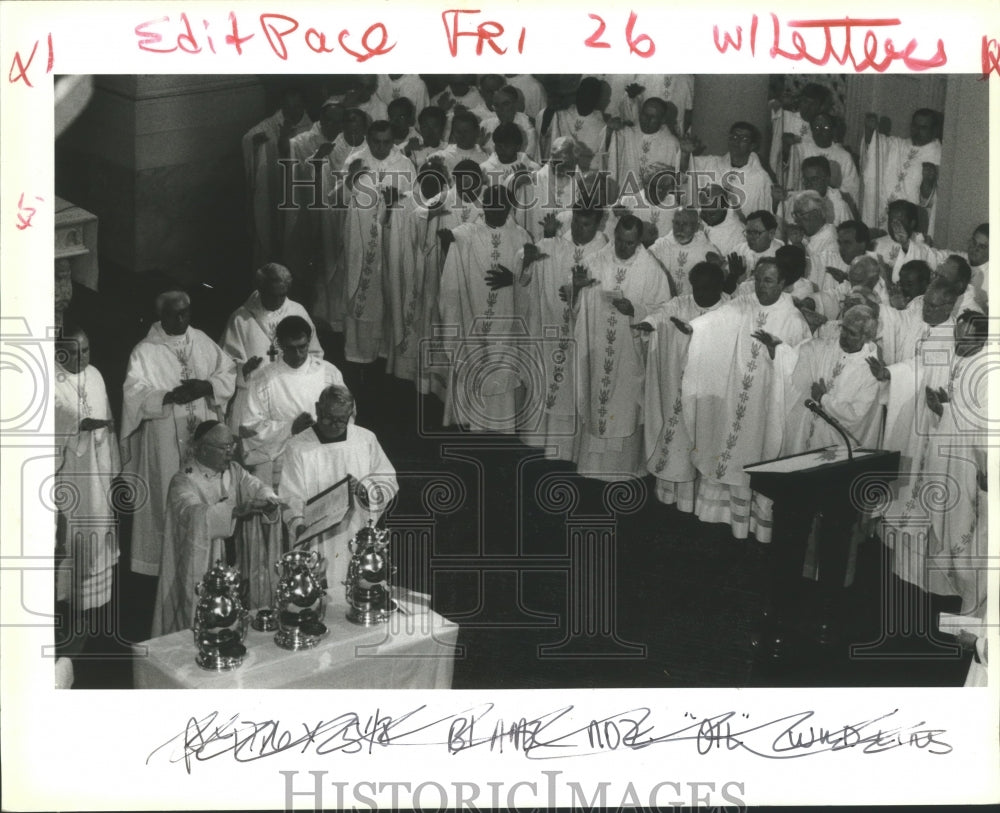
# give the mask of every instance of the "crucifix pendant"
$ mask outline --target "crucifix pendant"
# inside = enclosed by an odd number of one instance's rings
[[[267,353],[269,359],[273,364],[278,354],[278,352],[274,345],[274,343],[272,342]]]

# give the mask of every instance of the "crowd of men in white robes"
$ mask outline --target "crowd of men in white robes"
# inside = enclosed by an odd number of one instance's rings
[[[232,317],[220,344],[188,325],[190,303],[180,294],[159,301],[160,320],[130,359],[121,430],[124,466],[149,483],[149,504],[136,517],[131,567],[163,578],[173,477],[186,466],[198,431],[226,437],[266,500],[284,499],[299,522],[303,494],[288,494],[289,482],[321,486],[318,464],[288,456],[318,454],[327,443],[315,428],[323,396],[344,383],[339,370],[321,359],[313,320],[343,334],[346,361],[366,366],[385,358],[386,372],[443,401],[445,423],[472,432],[514,433],[592,478],[614,480],[653,475],[657,498],[710,522],[728,523],[737,538],[770,539],[771,505],[750,489],[745,464],[839,443],[839,435],[801,406],[810,397],[841,422],[859,445],[901,450],[905,472],[880,534],[895,550],[896,573],[925,590],[962,595],[964,612],[980,612],[985,589],[968,563],[985,552],[984,400],[971,390],[983,358],[988,297],[988,225],[977,227],[964,251],[933,247],[940,118],[934,111],[915,111],[908,138],[894,137],[873,113],[856,153],[835,138],[845,128],[831,116],[830,92],[818,84],[772,104],[771,151],[756,126],[739,120],[728,127],[726,154],[708,155],[690,127],[695,85],[691,76],[556,77],[455,75],[432,97],[419,75],[357,76],[347,93],[324,101],[318,122],[310,122],[296,90],[285,92],[279,110],[248,133],[243,141],[255,253],[255,290]],[[961,483],[954,511],[925,514],[920,532],[895,535],[890,526],[910,524],[929,480]],[[392,472],[376,440],[357,440],[367,474]],[[946,457],[937,450],[952,433],[961,432],[970,454]],[[380,496],[392,493],[395,481],[385,477]],[[279,206],[290,183],[292,205]]]

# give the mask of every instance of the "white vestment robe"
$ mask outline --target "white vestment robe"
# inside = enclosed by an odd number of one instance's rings
[[[843,264],[837,244],[837,232],[833,225],[827,223],[814,234],[803,238],[803,243],[807,256],[807,266],[806,277],[815,285],[817,293],[814,297],[817,312],[829,318],[836,318],[839,313],[838,281],[826,271],[827,267],[841,268]]]
[[[413,178],[413,164],[394,146],[386,159],[374,159],[367,147],[347,157],[348,168],[359,159],[367,169],[364,179],[359,175],[350,196],[344,226],[345,287],[344,296],[346,311],[344,318],[345,356],[349,362],[370,363],[386,353],[383,342],[385,312],[383,283],[387,249],[384,232],[386,206],[382,191],[393,185],[401,195],[411,190]]]
[[[387,107],[396,98],[407,98],[414,104],[416,117],[429,103],[429,97],[426,85],[419,75],[413,74],[405,74],[393,78],[388,75],[379,75],[378,87],[376,92]]]
[[[596,109],[586,116],[580,115],[575,105],[570,105],[567,109],[556,112],[551,119],[548,132],[543,137],[541,147],[543,160],[548,158],[553,141],[562,137],[571,137],[578,143],[578,152],[581,145],[589,156],[582,162],[578,154],[578,164],[584,169],[600,169],[606,166],[606,155],[604,147],[605,132],[605,121],[602,112]]]
[[[466,160],[470,160],[481,166],[490,156],[477,145],[467,149],[461,149],[455,144],[449,144],[432,153],[428,158],[432,156],[436,157],[440,156],[449,172],[451,172],[458,163]]]
[[[280,307],[272,311],[267,310],[261,302],[259,292],[254,290],[248,298],[229,318],[220,343],[222,348],[236,362],[236,390],[227,410],[227,424],[234,433],[238,433],[246,403],[248,385],[270,364],[280,358],[281,352],[275,341],[275,331],[278,323],[288,316],[298,316],[306,320],[312,330],[309,351],[311,356],[321,359],[323,355],[314,324],[304,307],[298,303],[286,298]],[[263,361],[247,378],[243,373],[243,363],[254,357],[260,357]]]
[[[284,113],[280,109],[249,130],[242,138],[242,148],[245,180],[248,196],[253,238],[253,267],[257,268],[273,258],[272,236],[280,234],[282,213],[276,208],[283,197],[282,168],[278,161],[278,139],[284,119]],[[301,119],[293,127],[290,133],[293,137],[309,129],[313,124],[304,111]],[[262,144],[255,144],[254,139],[260,133],[267,138]]]
[[[833,143],[827,148],[820,147],[812,140],[807,143],[800,144],[797,152],[802,160],[815,156],[826,157],[830,163],[831,173],[830,185],[842,193],[850,195],[855,204],[859,204],[860,177],[852,156],[841,144]],[[785,186],[789,190],[799,190],[803,189],[801,177],[801,161],[798,161],[790,167],[790,176]]]
[[[936,432],[941,421],[926,403],[925,388],[943,388],[953,399],[956,388],[969,368],[981,364],[981,359],[960,357],[954,353],[954,322],[950,319],[938,326],[926,326],[913,357],[890,366],[890,380],[887,387],[887,413],[884,445],[886,449],[901,452],[899,479],[894,483],[894,496],[884,513],[882,539],[894,552],[894,571],[899,577],[923,590],[928,590],[927,566],[928,540],[933,514],[936,510],[931,473],[938,464],[932,459],[941,454],[940,441],[948,442]],[[951,494],[955,489],[948,483],[944,490]],[[964,440],[959,436],[955,441],[960,447]]]
[[[704,231],[699,229],[687,244],[679,244],[672,231],[661,237],[648,249],[668,272],[674,284],[674,288],[678,296],[691,293],[689,277],[690,270],[698,263],[706,260],[709,253],[720,254],[719,250],[710,240]]]
[[[643,396],[645,377],[645,348],[641,332],[632,327],[658,313],[672,299],[667,277],[648,251],[640,246],[628,260],[617,258],[613,243],[590,258],[591,277],[598,283],[580,291],[577,301],[575,335],[578,358],[577,386],[580,427],[577,467],[580,474],[608,481],[619,481],[643,474]],[[633,304],[634,314],[627,317],[614,306],[613,300],[626,298]]]
[[[165,524],[166,495],[171,479],[187,461],[192,433],[203,420],[223,418],[223,409],[235,390],[235,365],[231,357],[201,331],[191,327],[181,336],[168,336],[157,321],[133,350],[129,359],[123,391],[121,446],[124,471],[137,475],[148,485],[145,504],[136,506],[132,531],[132,571],[154,576],[159,574]],[[162,404],[164,395],[188,379],[205,380],[213,386],[211,398],[199,398],[186,404]]]
[[[152,625],[152,638],[192,627],[197,598],[194,587],[218,559],[225,560],[224,540],[236,533],[238,521],[233,515],[233,511],[257,499],[276,497],[274,492],[236,463],[232,463],[224,472],[217,472],[193,460],[189,466],[172,477],[167,495],[166,530]],[[250,580],[250,607],[266,607],[271,605],[271,573],[280,553],[280,528],[275,520],[266,534],[259,530],[242,536],[236,543],[240,551],[238,566],[241,575]],[[255,518],[247,518],[242,524],[261,522]]]
[[[462,225],[453,229],[455,241],[448,250],[440,285],[440,329],[448,334],[451,357],[444,413],[444,425],[466,425],[475,431],[514,432],[516,425],[516,391],[521,384],[520,361],[510,365],[512,350],[509,338],[522,338],[526,329],[522,320],[515,319],[513,287],[491,290],[486,283],[486,273],[502,265],[517,276],[524,244],[530,241],[530,236],[509,218],[501,228],[491,228],[484,223]]]
[[[697,472],[691,460],[692,442],[682,415],[682,389],[690,337],[678,329],[669,318],[674,317],[688,323],[705,313],[716,310],[730,299],[724,292],[719,301],[708,308],[701,307],[690,293],[673,298],[661,312],[648,320],[655,328],[649,340],[644,399],[644,449],[647,469],[656,479],[656,498],[667,504],[677,504],[682,511],[693,512]]]
[[[525,74],[505,75],[506,82],[522,92],[524,103],[524,113],[537,123],[541,111],[547,106],[547,95],[543,85],[534,76]]]
[[[539,146],[537,134],[535,128],[525,114],[520,112],[515,114],[514,124],[520,129],[523,139],[521,150],[535,161],[539,160]],[[480,132],[489,137],[481,144],[485,152],[493,153],[493,147],[492,134],[501,121],[494,113],[480,120]]]
[[[54,393],[54,428],[62,449],[56,462],[54,494],[68,494],[72,499],[55,501],[60,510],[58,542],[64,547],[71,570],[59,569],[57,583],[57,599],[68,598],[75,609],[85,610],[102,606],[111,600],[113,569],[119,557],[117,523],[111,502],[111,482],[121,469],[117,439],[113,429],[104,427],[80,432],[80,422],[84,419],[106,420],[113,418],[103,378],[95,367],[89,366],[77,373],[71,373],[56,362]]]
[[[345,582],[351,555],[348,544],[369,519],[378,520],[398,490],[394,468],[372,431],[349,423],[344,440],[323,443],[311,428],[292,438],[286,446],[282,461],[283,473],[279,493],[289,504],[283,515],[292,540],[304,516],[304,507],[309,499],[350,475],[367,491],[368,506],[355,496],[347,513],[337,525],[310,542],[309,546],[320,551],[326,559],[327,594],[331,604],[341,608],[346,605]]]
[[[889,235],[885,235],[875,240],[873,250],[876,255],[892,268],[892,281],[898,284],[900,271],[904,264],[913,260],[922,260],[928,263],[932,271],[947,257],[948,253],[933,248],[926,243],[923,234],[916,233],[911,235],[907,249],[903,251],[901,245],[893,240]]]
[[[821,407],[844,427],[851,437],[852,448],[875,448],[879,436],[881,407],[878,382],[872,374],[866,359],[876,355],[876,344],[868,342],[856,352],[848,353],[840,347],[839,339],[812,338],[797,347],[797,359],[787,390],[786,425],[781,452],[783,456],[831,446],[840,446],[844,443],[838,432],[804,406],[804,400],[812,398],[811,385],[823,378],[828,390],[818,401]]]
[[[630,125],[613,133],[608,147],[607,168],[609,173],[618,183],[623,190],[635,191],[644,189],[646,180],[655,172],[661,169],[671,168],[676,171],[680,168],[681,153],[679,140],[665,127],[652,134],[644,134],[638,125]],[[602,144],[606,137],[602,135]]]
[[[315,416],[315,406],[321,392],[328,386],[344,384],[343,376],[337,368],[324,360],[310,357],[298,368],[291,368],[282,358],[270,365],[255,377],[249,388],[246,407],[240,419],[240,425],[256,433],[242,440],[244,463],[252,473],[268,485],[276,483],[281,475],[276,463],[291,434],[292,423],[303,412]]]
[[[761,210],[771,211],[773,205],[771,195],[772,181],[756,153],[751,152],[745,165],[738,167],[732,166],[730,154],[718,155],[691,156],[689,171],[700,173],[696,178],[698,188],[702,189],[711,184],[717,184],[728,190],[732,190],[741,200],[739,208],[745,218],[753,212]]]
[[[862,140],[860,158],[864,190],[863,197],[859,204],[864,222],[871,227],[888,229],[887,205],[894,200],[907,200],[928,210],[928,234],[933,235],[936,197],[936,188],[929,201],[921,201],[920,188],[923,178],[923,164],[928,163],[939,167],[941,162],[941,142],[935,139],[920,147],[914,146],[910,139],[883,135],[876,131],[869,145]]]
[[[949,494],[948,509],[932,511],[928,548],[927,575],[928,590],[935,594],[960,596],[962,600],[961,614],[984,616],[986,606],[988,539],[988,497],[981,474],[985,476],[989,441],[987,411],[987,377],[975,375],[986,361],[984,350],[964,361],[952,388],[954,402],[946,403],[931,439],[932,450],[928,460],[926,477],[929,484],[936,483]],[[964,375],[969,381],[958,378]]]
[[[729,523],[736,538],[746,538],[751,530],[760,542],[770,542],[770,500],[755,498],[752,512],[749,476],[742,470],[745,465],[779,456],[784,430],[785,385],[794,357],[789,351],[811,336],[809,328],[788,294],[782,293],[774,304],[762,306],[756,296],[737,296],[723,307],[693,320],[686,375],[682,389],[682,414],[694,443],[692,459],[700,475],[695,511],[702,521]],[[782,340],[772,361],[765,346],[751,335],[761,329]]]
[[[723,259],[727,260],[729,254],[735,252],[741,243],[745,242],[744,229],[745,225],[735,210],[727,210],[725,219],[719,225],[711,226],[703,221],[702,227],[710,242],[717,248]]]
[[[516,195],[519,204],[514,213],[514,220],[530,234],[533,242],[540,240],[545,236],[542,223],[546,215],[554,213],[557,217],[562,213],[571,210],[577,196],[577,177],[573,175],[557,175],[551,164],[547,164],[534,173],[531,182],[523,185],[517,190]]]
[[[521,274],[518,284],[524,289],[515,293],[516,311],[525,318],[530,336],[539,352],[535,363],[540,373],[538,390],[529,390],[524,412],[531,422],[521,433],[522,440],[529,445],[547,447],[553,459],[575,460],[578,423],[576,399],[576,346],[574,340],[573,306],[559,297],[560,289],[572,283],[573,266],[581,265],[589,270],[591,257],[607,245],[607,239],[600,232],[587,244],[575,245],[568,230],[559,236],[543,239],[537,243],[540,252],[546,256],[535,262]]]

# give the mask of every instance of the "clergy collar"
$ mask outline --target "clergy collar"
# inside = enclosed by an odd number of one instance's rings
[[[280,370],[287,375],[304,374],[309,368],[313,359],[313,355],[309,355],[300,367],[294,368],[290,365],[280,356],[273,362],[278,365]]]

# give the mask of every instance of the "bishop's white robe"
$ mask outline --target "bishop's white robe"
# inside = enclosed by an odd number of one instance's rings
[[[351,556],[348,543],[369,519],[378,520],[398,490],[394,468],[371,431],[349,423],[344,440],[325,443],[320,440],[313,429],[309,429],[292,438],[287,445],[283,457],[283,473],[279,493],[289,504],[283,515],[292,540],[304,516],[304,506],[309,499],[351,474],[367,492],[368,504],[356,497],[352,498],[349,510],[337,525],[309,543],[310,547],[319,550],[326,559],[327,593],[332,604],[342,607],[346,605],[345,581]]]
[[[757,210],[771,211],[773,203],[771,196],[772,181],[756,153],[751,152],[746,164],[740,167],[733,167],[729,153],[721,155],[691,156],[689,171],[699,173],[695,179],[699,189],[703,189],[711,184],[717,184],[732,192],[740,201],[739,208],[745,218]]]
[[[608,147],[607,166],[609,174],[618,182],[620,188],[635,193],[645,188],[646,181],[657,171],[668,168],[676,170],[680,168],[681,153],[679,140],[665,127],[652,134],[643,133],[638,125],[629,125],[613,133]]]
[[[935,495],[936,486],[930,476],[940,451],[936,431],[941,421],[926,404],[925,388],[942,388],[954,398],[957,382],[963,381],[968,369],[981,364],[981,359],[959,357],[954,352],[954,322],[950,319],[938,326],[926,326],[913,357],[889,367],[891,377],[887,387],[887,403],[885,448],[901,452],[899,479],[894,484],[894,497],[884,512],[882,539],[894,552],[894,571],[899,577],[923,590],[928,590],[927,565],[928,537],[934,512],[941,509],[934,503],[941,495]],[[955,490],[947,483],[946,492]]]
[[[242,147],[245,181],[248,194],[253,238],[253,267],[257,268],[274,257],[273,236],[281,234],[283,213],[278,210],[278,204],[283,199],[282,168],[278,161],[278,139],[285,115],[279,110],[249,130],[242,138]],[[304,111],[301,119],[293,127],[291,133],[293,137],[309,129],[313,124]],[[267,139],[261,144],[254,144],[254,137],[262,133]]]
[[[868,226],[888,230],[887,205],[894,200],[907,200],[928,210],[928,234],[933,235],[935,215],[936,188],[928,202],[921,199],[920,188],[923,178],[923,163],[941,166],[941,142],[936,139],[920,147],[914,146],[910,140],[892,136],[885,136],[877,132],[873,136],[870,144],[862,140],[860,158],[864,191],[860,206],[863,220]]]
[[[785,382],[794,359],[789,351],[811,336],[809,328],[788,294],[782,293],[774,304],[762,307],[756,296],[737,296],[724,306],[693,321],[687,368],[698,373],[686,376],[682,391],[682,411],[688,432],[694,441],[693,461],[700,474],[696,505],[697,516],[704,521],[730,523],[735,538],[746,538],[751,530],[761,542],[770,542],[771,520],[771,501],[752,495],[743,466],[779,455],[784,431]],[[782,340],[772,361],[765,346],[750,335],[762,329]]]
[[[983,616],[986,608],[988,537],[988,498],[981,475],[985,475],[989,442],[987,412],[987,375],[978,375],[988,363],[984,350],[962,363],[953,383],[951,396],[955,401],[945,404],[930,441],[932,450],[928,460],[927,482],[941,484],[949,493],[948,510],[932,511],[928,545],[927,578],[929,591],[941,595],[956,595],[962,598],[961,614]]]
[[[807,256],[807,266],[806,277],[815,285],[817,293],[814,297],[817,312],[829,318],[836,318],[839,313],[838,281],[826,271],[827,267],[841,268],[843,263],[837,244],[837,233],[834,226],[827,223],[813,235],[804,237],[803,243]]]
[[[691,460],[692,442],[682,415],[682,391],[690,337],[678,329],[669,318],[674,317],[689,323],[695,318],[717,309],[730,300],[724,292],[718,303],[705,309],[698,304],[691,293],[673,298],[659,314],[648,320],[655,328],[649,339],[644,398],[644,447],[647,469],[656,479],[656,498],[666,504],[677,504],[680,510],[693,513],[697,472]],[[698,375],[694,369],[690,374]]]
[[[168,336],[157,321],[133,350],[129,359],[123,391],[121,447],[124,470],[141,478],[149,486],[147,495],[139,494],[132,527],[132,571],[146,575],[158,576],[164,539],[166,497],[171,478],[187,462],[193,432],[203,420],[223,418],[222,411],[235,390],[235,363],[205,333],[191,327],[181,336]],[[187,404],[162,404],[164,395],[188,379],[205,380],[213,386],[211,398],[199,398]],[[145,504],[140,504],[143,496],[149,497]]]
[[[668,272],[674,284],[674,288],[678,296],[691,293],[689,277],[690,270],[698,263],[706,260],[709,253],[720,254],[719,249],[713,245],[704,231],[699,229],[687,244],[679,244],[672,231],[657,240],[649,250]]]
[[[393,78],[388,75],[379,75],[379,80],[376,92],[380,99],[388,106],[395,98],[407,98],[414,104],[416,117],[429,103],[429,97],[426,85],[419,75],[411,74],[405,74]]]
[[[393,185],[401,195],[410,191],[413,179],[413,164],[394,146],[387,159],[375,159],[366,148],[348,157],[347,167],[359,159],[368,170],[356,180],[349,200],[344,227],[345,286],[344,299],[346,310],[344,319],[346,360],[353,362],[370,363],[386,353],[383,343],[385,311],[383,282],[388,252],[383,229],[387,218],[386,205],[382,192]]]
[[[632,327],[658,313],[672,299],[667,277],[648,251],[640,246],[628,260],[617,258],[614,244],[610,244],[590,259],[591,277],[598,283],[579,291],[574,335],[578,354],[577,381],[577,399],[580,417],[580,437],[577,460],[578,471],[584,475],[608,481],[619,481],[643,475],[643,413],[646,350],[640,332]],[[627,298],[635,308],[632,316],[622,315],[612,302],[619,298]]]
[[[875,448],[879,436],[881,407],[878,384],[865,360],[877,352],[876,344],[869,342],[852,354],[840,348],[839,339],[812,338],[797,347],[797,358],[787,390],[786,424],[781,455],[791,455],[809,450],[842,445],[843,441],[838,432],[804,406],[804,401],[811,398],[811,385],[823,379],[828,391],[817,401],[824,410],[841,423],[852,438],[852,448]]]
[[[246,407],[247,389],[256,376],[261,375],[268,365],[280,358],[281,352],[275,341],[275,331],[278,323],[288,316],[298,316],[306,320],[312,330],[309,351],[311,356],[321,359],[323,355],[312,320],[302,305],[287,298],[277,310],[269,311],[261,304],[259,291],[254,291],[248,298],[229,318],[220,343],[223,350],[232,358],[236,365],[236,390],[227,410],[227,423],[233,432],[237,433]],[[260,357],[263,361],[247,378],[243,373],[243,363],[254,357]]]
[[[71,373],[56,362],[54,393],[54,429],[62,447],[56,463],[54,494],[68,494],[73,499],[56,501],[60,511],[57,539],[65,551],[70,569],[60,568],[57,572],[57,598],[68,598],[75,610],[85,610],[102,606],[111,600],[113,569],[119,557],[117,525],[111,501],[111,482],[121,469],[117,439],[111,427],[80,432],[80,422],[84,419],[106,420],[112,418],[103,377],[95,367],[89,366],[77,373]]]
[[[571,137],[578,143],[578,165],[583,169],[602,169],[606,164],[607,155],[604,148],[605,130],[605,121],[602,112],[596,109],[586,116],[580,115],[575,105],[570,105],[568,109],[557,111],[550,121],[549,129],[542,139],[542,159],[548,159],[552,142],[561,137]],[[581,146],[584,151],[583,161],[579,153]]]
[[[710,226],[702,220],[702,227],[709,240],[718,250],[725,261],[729,254],[735,252],[741,243],[745,243],[744,229],[745,225],[735,210],[727,210],[725,219],[718,225]]]
[[[515,290],[516,311],[524,315],[530,336],[538,350],[537,365],[540,389],[528,391],[524,411],[530,423],[521,433],[522,440],[529,445],[549,448],[552,459],[575,460],[578,419],[576,397],[576,346],[574,340],[573,306],[559,297],[559,289],[572,284],[573,267],[579,265],[589,269],[592,256],[608,245],[605,236],[599,232],[587,245],[575,245],[568,230],[559,236],[543,239],[537,243],[540,253],[548,255],[535,262],[521,274],[517,285],[524,286],[522,291]]]
[[[280,359],[262,371],[249,387],[246,408],[240,418],[240,426],[252,430],[255,434],[242,440],[243,462],[252,473],[268,485],[276,484],[280,478],[279,457],[291,435],[292,422],[303,412],[315,416],[315,406],[323,390],[328,386],[344,384],[343,376],[335,366],[321,359],[310,357],[298,368],[293,368]]]
[[[494,229],[483,223],[461,225],[452,230],[456,240],[448,250],[440,285],[440,329],[448,333],[451,357],[444,411],[444,424],[468,426],[475,431],[496,431],[510,433],[515,430],[517,413],[516,392],[521,385],[521,372],[516,361],[512,366],[510,337],[522,338],[524,333],[523,321],[515,320],[513,287],[491,290],[486,283],[486,274],[491,269],[503,266],[518,276],[523,246],[531,237],[509,218],[502,227]]]
[[[276,497],[275,493],[235,462],[222,472],[217,472],[192,460],[191,465],[173,476],[168,489],[163,553],[153,615],[152,638],[192,627],[197,599],[195,586],[218,559],[225,560],[224,540],[236,533],[238,524],[246,526],[262,522],[259,518],[236,519],[232,512],[254,500]],[[265,531],[260,525],[237,538],[238,559],[237,567],[241,575],[249,579],[249,605],[255,608],[271,606],[273,565],[280,554],[280,527],[275,520]]]

